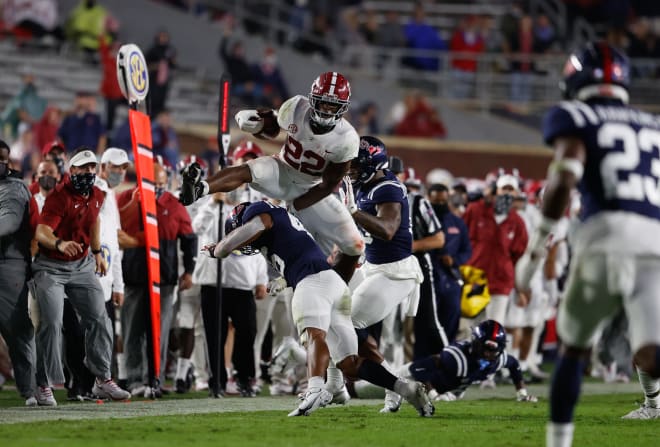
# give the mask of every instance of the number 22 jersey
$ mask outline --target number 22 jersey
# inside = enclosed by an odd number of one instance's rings
[[[584,144],[586,155],[584,175],[577,186],[581,195],[582,207],[580,217],[583,223],[576,237],[576,245],[585,248],[639,254],[646,253],[660,255],[660,239],[656,237],[660,229],[660,119],[656,116],[633,108],[615,100],[595,100],[587,103],[579,101],[563,101],[549,111],[543,123],[543,136],[546,144],[552,144],[557,137],[572,136],[579,138]]]

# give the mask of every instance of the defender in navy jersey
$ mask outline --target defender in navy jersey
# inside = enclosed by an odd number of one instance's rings
[[[427,384],[439,395],[446,395],[461,396],[471,384],[485,380],[491,375],[503,368],[507,368],[517,391],[516,396],[518,401],[536,402],[537,398],[528,394],[522,375],[518,360],[505,352],[506,336],[503,326],[494,320],[486,320],[472,330],[472,340],[451,343],[438,354],[426,357],[403,366],[405,370],[403,375]],[[441,400],[453,400],[446,397]]]
[[[517,286],[526,289],[545,249],[546,239],[568,205],[570,192],[575,186],[580,190],[583,202],[582,222],[576,232],[571,271],[557,318],[557,331],[564,344],[553,378],[550,392],[551,420],[547,432],[547,445],[552,446],[570,446],[573,434],[573,412],[578,398],[583,372],[594,337],[604,323],[623,308],[630,319],[630,342],[645,397],[643,406],[623,417],[630,419],[660,418],[660,298],[660,239],[654,236],[660,233],[660,122],[657,117],[628,106],[629,64],[624,54],[605,43],[595,43],[570,56],[565,66],[563,89],[568,100],[551,109],[544,122],[543,132],[546,142],[555,148],[555,157],[550,167],[543,205],[543,219],[517,267]]]
[[[344,201],[351,215],[365,235],[365,246],[366,261],[357,272],[350,284],[353,291],[353,307],[351,312],[353,323],[358,330],[358,338],[361,353],[369,352],[371,358],[390,368],[378,351],[376,344],[369,339],[366,328],[381,321],[403,303],[407,305],[407,316],[415,316],[419,300],[419,288],[424,277],[416,257],[412,255],[412,235],[406,187],[388,169],[388,158],[384,143],[375,137],[363,136],[360,140],[358,155],[351,163],[348,177],[344,179]],[[397,412],[401,402],[401,397],[387,392],[384,412]]]
[[[379,364],[371,360],[357,357],[357,338],[350,318],[351,298],[349,288],[336,271],[332,269],[318,246],[296,217],[288,213],[285,209],[266,202],[243,203],[234,208],[231,218],[227,221],[225,238],[217,244],[209,245],[203,248],[212,256],[225,257],[235,249],[240,249],[245,253],[254,253],[257,248],[283,276],[294,291],[292,302],[292,313],[299,332],[308,345],[308,389],[298,407],[289,416],[309,415],[313,411],[330,403],[334,394],[326,389],[324,376],[331,357],[337,361],[337,367],[347,376],[354,379],[360,378],[403,395],[417,410],[421,416],[430,417],[434,411],[423,384],[398,379]]]

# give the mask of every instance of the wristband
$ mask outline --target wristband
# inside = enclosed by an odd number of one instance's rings
[[[60,252],[59,247],[59,245],[63,242],[62,239],[57,239],[55,242],[54,246],[56,251],[59,252]]]
[[[94,249],[91,250],[92,254],[96,255],[97,254],[101,253],[102,250],[100,248],[96,250]]]

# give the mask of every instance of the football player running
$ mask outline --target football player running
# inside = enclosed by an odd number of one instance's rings
[[[357,329],[361,356],[368,357],[389,369],[389,365],[378,351],[376,343],[369,337],[367,328],[381,321],[396,309],[399,304],[407,304],[407,316],[415,316],[419,300],[419,291],[423,276],[418,260],[412,253],[412,237],[406,187],[388,169],[388,157],[384,143],[375,137],[363,136],[360,140],[358,155],[351,163],[349,175],[343,182],[345,203],[355,222],[364,230],[366,243],[366,260],[360,269],[361,282],[357,283],[357,277],[351,282],[353,303],[351,314],[354,325]],[[388,389],[382,412],[397,412],[400,406],[402,398]]]
[[[234,208],[231,219],[227,221],[226,235],[218,244],[208,245],[203,248],[212,256],[223,258],[239,247],[244,253],[254,252],[253,247],[259,250],[284,277],[288,285],[295,289],[291,304],[293,317],[301,336],[307,343],[308,388],[299,405],[288,416],[306,415],[332,402],[333,394],[326,390],[324,376],[331,357],[340,360],[337,365],[346,376],[355,379],[360,378],[404,396],[417,410],[420,415],[429,417],[435,412],[422,383],[398,379],[378,363],[368,359],[357,358],[358,341],[350,316],[351,296],[347,285],[327,261],[319,247],[297,218],[284,209],[265,202],[243,203]]]
[[[546,439],[548,446],[570,446],[573,438],[573,412],[579,396],[583,371],[588,361],[588,353],[602,324],[623,309],[630,320],[630,343],[645,398],[643,406],[623,417],[631,419],[651,419],[660,416],[660,303],[657,293],[660,288],[660,238],[643,236],[660,234],[660,196],[658,185],[660,174],[660,122],[659,117],[628,107],[629,63],[624,54],[606,43],[592,43],[570,56],[564,67],[563,93],[567,100],[550,109],[543,123],[544,140],[556,150],[550,167],[543,205],[543,219],[518,265],[516,278],[519,289],[529,288],[530,280],[545,249],[546,239],[569,204],[571,190],[577,186],[582,198],[581,222],[575,233],[571,271],[557,318],[557,330],[563,345],[553,376],[550,392],[550,419]]]
[[[184,169],[182,189],[180,199],[184,204],[189,204],[208,193],[232,191],[245,183],[269,197],[287,201],[290,211],[299,218],[327,255],[336,243],[342,254],[334,268],[347,283],[351,279],[359,256],[364,252],[364,243],[358,229],[346,210],[332,193],[348,171],[349,163],[357,154],[359,138],[355,130],[342,116],[348,109],[350,102],[350,85],[344,76],[336,72],[327,72],[320,75],[313,83],[308,97],[297,95],[287,100],[277,112],[269,109],[239,111],[235,117],[240,129],[257,137],[273,139],[279,135],[281,128],[287,131],[286,139],[279,153],[272,157],[260,157],[241,166],[227,168],[210,177],[206,182],[202,181],[199,166],[193,164]]]
[[[505,352],[506,340],[506,334],[503,326],[494,320],[487,320],[472,328],[472,341],[453,342],[440,353],[415,361],[404,366],[403,376],[422,382],[430,386],[432,390],[431,394],[439,396],[439,400],[454,400],[461,397],[467,388],[473,383],[486,380],[491,375],[503,368],[507,368],[516,390],[516,399],[521,402],[538,402],[537,397],[528,394],[518,360]]]

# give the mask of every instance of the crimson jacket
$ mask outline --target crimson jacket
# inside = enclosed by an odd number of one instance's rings
[[[498,225],[495,219],[493,207],[482,199],[469,205],[463,217],[468,228],[469,236],[473,250],[472,255],[466,264],[485,270],[489,288],[491,294],[509,295],[514,287],[514,268],[515,264],[525,251],[528,243],[528,236],[524,222],[513,207],[504,221]]]
[[[159,248],[161,285],[176,285],[179,275],[178,268],[177,239],[180,240],[185,272],[192,274],[195,264],[195,259],[197,252],[197,237],[192,229],[190,216],[184,206],[169,192],[165,192],[156,202],[159,239]],[[125,249],[123,254],[122,265],[125,283],[131,285],[146,285],[148,281],[146,254],[144,246],[144,230],[138,202],[130,202],[134,189],[130,189],[119,194],[117,200],[122,228],[129,235],[135,237],[142,243],[140,247]]]

